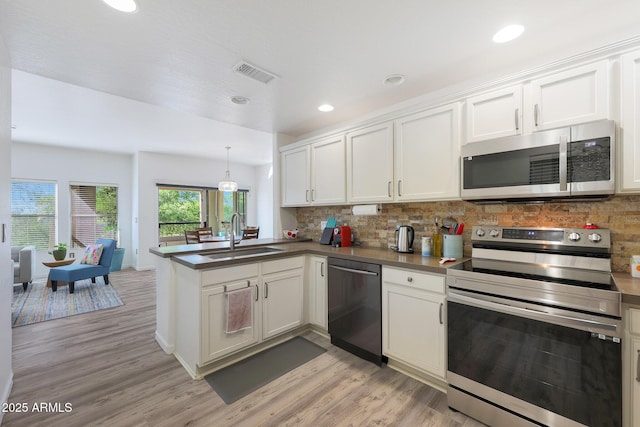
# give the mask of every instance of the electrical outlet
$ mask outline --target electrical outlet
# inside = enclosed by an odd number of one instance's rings
[[[326,228],[327,222],[328,221],[321,221],[321,222],[320,226],[321,225],[320,229],[323,230]]]

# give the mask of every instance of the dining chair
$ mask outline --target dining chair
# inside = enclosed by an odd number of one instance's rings
[[[249,226],[242,230],[243,236],[242,234],[242,239],[258,239],[259,233],[259,227],[249,227]]]
[[[196,230],[185,230],[185,239],[187,244],[198,243],[200,243],[199,238],[199,232]]]
[[[213,237],[213,232],[212,227],[200,227],[202,228],[197,228],[196,230],[198,234],[198,241],[201,242],[202,237]]]

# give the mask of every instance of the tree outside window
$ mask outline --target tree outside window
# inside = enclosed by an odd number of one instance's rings
[[[118,222],[118,188],[114,186],[92,185],[71,185],[71,247],[85,247],[94,243],[98,238],[110,238],[119,241]]]
[[[159,237],[184,236],[185,230],[193,230],[201,226],[203,222],[201,219],[201,205],[202,193],[198,190],[193,190],[173,188],[159,188],[158,194]]]

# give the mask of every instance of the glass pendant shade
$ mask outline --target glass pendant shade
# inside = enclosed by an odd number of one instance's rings
[[[238,186],[237,182],[233,181],[230,176],[229,167],[229,151],[230,147],[228,146],[224,148],[228,149],[227,150],[227,168],[225,178],[218,183],[218,190],[225,192],[234,192],[238,191]]]

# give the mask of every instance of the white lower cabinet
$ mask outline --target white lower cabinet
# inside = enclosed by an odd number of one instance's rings
[[[262,287],[263,291],[261,296],[262,306],[263,333],[261,338],[266,339],[299,326],[303,325],[304,281],[304,257],[295,257],[297,258],[265,262],[262,266]]]
[[[446,336],[445,276],[401,269],[382,267],[382,329],[383,354],[390,358],[390,367],[394,359],[441,381],[446,381],[446,347],[445,340]]]
[[[202,300],[201,359],[201,363],[219,358],[251,345],[258,343],[260,339],[259,323],[258,318],[260,314],[258,304],[252,304],[252,315],[253,323],[251,328],[242,330],[229,334],[225,333],[226,317],[226,298],[225,291],[231,291],[251,286],[253,290],[252,294],[254,303],[258,290],[258,277],[232,282],[224,285],[208,287],[202,290]]]
[[[200,368],[210,363],[302,325],[304,320],[303,306],[304,298],[304,255],[271,261],[259,262],[209,270],[195,270],[176,263],[176,346],[174,354],[194,378],[200,375]],[[226,333],[226,292],[244,288],[252,287],[252,327],[232,333]]]
[[[328,310],[327,301],[328,297],[327,280],[327,258],[320,256],[308,256],[307,267],[308,299],[307,297],[308,313],[308,322],[315,325],[326,331],[328,327]]]

